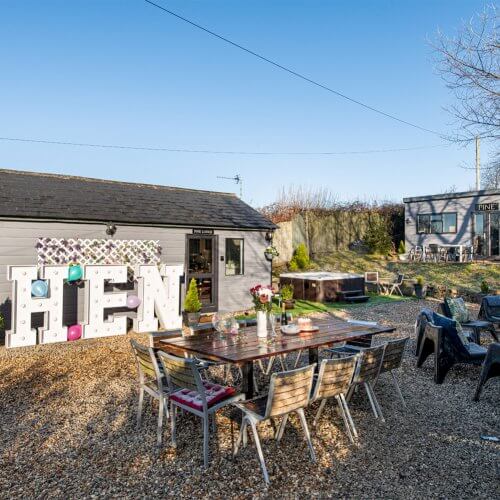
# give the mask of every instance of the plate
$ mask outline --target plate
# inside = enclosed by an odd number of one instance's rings
[[[291,325],[285,325],[281,326],[281,332],[286,335],[295,335],[301,332],[298,326],[293,324],[289,324]]]

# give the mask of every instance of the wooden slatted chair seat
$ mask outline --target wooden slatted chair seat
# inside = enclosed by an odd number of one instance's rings
[[[150,347],[144,346],[133,340],[130,340],[135,357],[139,378],[139,397],[137,415],[137,427],[141,426],[144,393],[148,394],[153,398],[159,401],[158,427],[157,430],[157,445],[160,446],[162,441],[162,436],[163,416],[165,412],[168,419],[168,400],[169,392],[163,372],[160,368],[154,350]]]
[[[358,360],[356,370],[353,377],[353,381],[347,395],[346,400],[349,402],[356,386],[360,385],[364,387],[371,405],[375,418],[379,418],[383,423],[385,420],[380,406],[373,390],[373,386],[379,374],[384,355],[385,345],[381,345],[360,351],[358,355]]]
[[[319,373],[316,382],[311,400],[312,402],[321,401],[318,411],[314,420],[314,425],[316,425],[328,399],[335,398],[338,404],[346,429],[347,434],[352,443],[358,436],[351,416],[345,396],[348,392],[352,382],[357,363],[357,356],[351,356],[334,359],[326,359],[321,362]]]
[[[257,424],[270,418],[282,416],[283,418],[276,436],[278,443],[281,439],[290,413],[295,412],[299,417],[308,445],[312,461],[316,460],[304,412],[304,408],[308,406],[310,400],[315,364],[304,367],[279,373],[272,373],[268,395],[248,401],[239,402],[234,405],[243,412],[243,417],[240,432],[234,453],[236,455],[241,444],[246,447],[247,439],[247,427],[251,428],[265,481],[269,485],[269,478],[263,454],[257,429]]]

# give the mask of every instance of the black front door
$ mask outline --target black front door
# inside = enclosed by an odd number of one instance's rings
[[[490,244],[490,256],[496,256],[494,257],[500,256],[500,213],[491,213],[489,222]]]
[[[213,235],[208,236],[188,235],[186,245],[186,259],[187,277],[186,288],[192,279],[196,279],[201,301],[203,305],[202,312],[212,312],[217,310],[218,303],[217,282],[218,278],[217,265],[217,236]]]

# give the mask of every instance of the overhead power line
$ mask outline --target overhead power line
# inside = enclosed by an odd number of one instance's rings
[[[260,156],[325,156],[346,155],[369,154],[411,151],[437,148],[449,146],[449,144],[444,143],[426,146],[421,146],[402,148],[379,149],[351,151],[295,152],[293,151],[243,151],[195,149],[174,148],[143,146],[137,146],[117,145],[74,142],[55,140],[48,140],[28,138],[0,137],[0,141],[4,141],[55,145],[79,147],[129,150],[182,153],[220,155],[237,155]]]
[[[243,51],[288,73],[309,83],[325,90],[364,108],[393,120],[409,126],[435,135],[442,136],[439,132],[432,130],[400,118],[396,116],[362,102],[332,88],[289,68],[258,53],[219,34],[184,17],[150,0],[143,0],[147,3],[182,21],[215,37]]]

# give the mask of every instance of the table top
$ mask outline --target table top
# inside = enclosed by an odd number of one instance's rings
[[[160,349],[182,355],[184,352],[200,355],[204,358],[238,364],[302,349],[316,348],[354,339],[362,336],[393,332],[396,328],[379,325],[361,325],[352,323],[333,317],[327,318],[313,318],[313,324],[319,327],[319,331],[311,332],[302,332],[296,335],[285,335],[280,332],[278,325],[276,337],[262,340],[257,337],[256,327],[242,328],[238,334],[224,334],[223,339],[218,332],[198,333],[194,335],[169,339],[161,339],[160,344]]]

